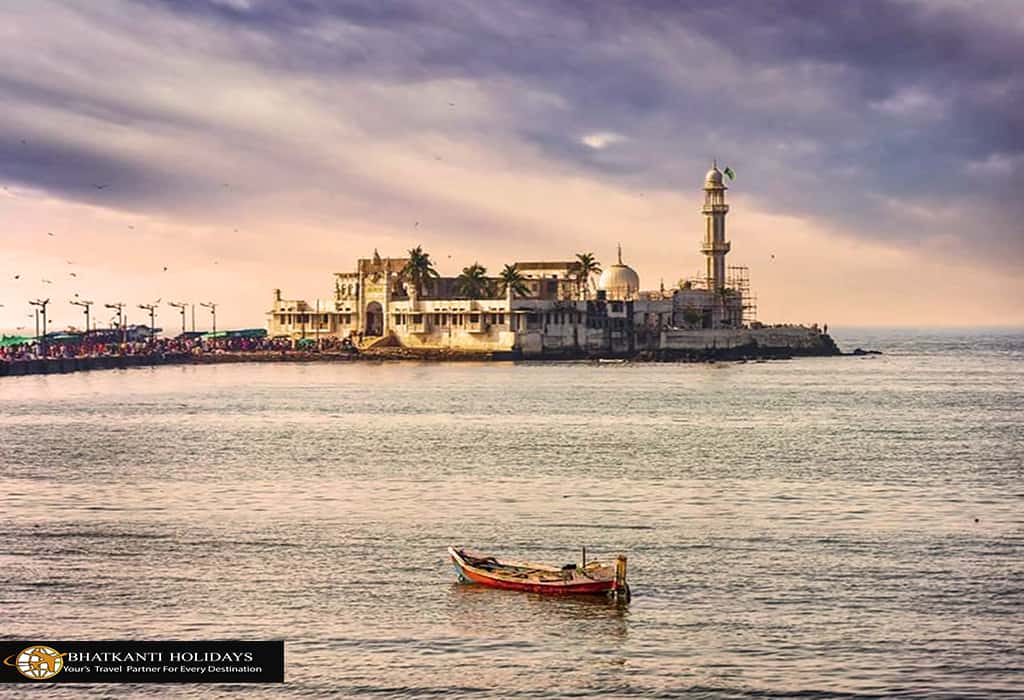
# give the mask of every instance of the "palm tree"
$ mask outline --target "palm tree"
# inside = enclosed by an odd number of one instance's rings
[[[589,290],[590,281],[592,276],[601,273],[602,269],[599,262],[595,258],[593,253],[579,253],[576,257],[581,269],[578,283],[585,289]]]
[[[501,272],[499,276],[501,283],[503,292],[507,295],[511,293],[511,296],[526,296],[530,291],[525,282],[525,280],[515,265],[506,264]]]
[[[455,285],[456,293],[464,297],[472,299],[482,298],[491,291],[491,281],[486,278],[486,269],[477,262],[475,262],[470,266],[464,268],[461,274],[456,278]]]
[[[439,274],[435,269],[428,253],[424,252],[421,245],[409,251],[409,258],[400,273],[400,277],[413,285],[417,295],[421,294],[432,285],[432,280],[438,278]]]

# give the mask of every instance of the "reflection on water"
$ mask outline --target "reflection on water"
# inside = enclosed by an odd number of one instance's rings
[[[879,332],[838,338],[842,346],[881,348],[886,356],[722,365],[464,364],[290,365],[174,367],[0,380],[0,525],[7,536],[0,557],[1,633],[9,637],[122,638],[286,638],[287,686],[245,689],[247,694],[284,696],[461,694],[488,697],[679,695],[730,697],[912,694],[983,698],[1022,687],[1022,465],[1024,338],[992,331],[973,336]],[[624,606],[603,598],[548,598],[457,583],[444,548],[455,543],[497,555],[557,564],[576,560],[583,545],[592,559],[628,554],[633,600]],[[130,695],[232,696],[232,688],[130,688]],[[52,691],[56,695],[105,694],[99,688]]]

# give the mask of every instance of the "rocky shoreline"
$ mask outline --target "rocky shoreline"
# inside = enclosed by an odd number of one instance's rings
[[[237,351],[202,353],[173,353],[95,356],[64,358],[32,359],[0,362],[0,377],[67,373],[81,371],[184,364],[218,364],[260,362],[383,362],[406,361],[430,362],[557,361],[678,362],[730,362],[783,360],[798,357],[844,356],[829,335],[822,335],[824,341],[820,347],[765,347],[754,343],[725,348],[642,350],[626,355],[621,354],[555,353],[531,357],[512,352],[490,352],[429,348],[383,347],[357,352],[327,351]],[[858,349],[849,356],[879,353]]]

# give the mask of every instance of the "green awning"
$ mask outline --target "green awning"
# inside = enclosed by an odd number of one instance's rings
[[[227,338],[261,338],[267,336],[267,331],[264,329],[258,328],[254,329],[228,330],[224,331],[209,332],[202,335],[202,338],[208,339]]]
[[[25,336],[18,336],[0,336],[0,347],[8,347],[31,343],[34,342],[34,338]]]
[[[267,330],[262,328],[251,328],[249,329],[244,329],[230,332],[236,337],[253,338],[261,338],[267,336]]]

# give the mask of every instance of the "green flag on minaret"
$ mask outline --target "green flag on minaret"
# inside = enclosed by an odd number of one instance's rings
[[[732,168],[728,166],[724,168],[723,173],[726,176],[731,180],[735,180],[735,173]]]

